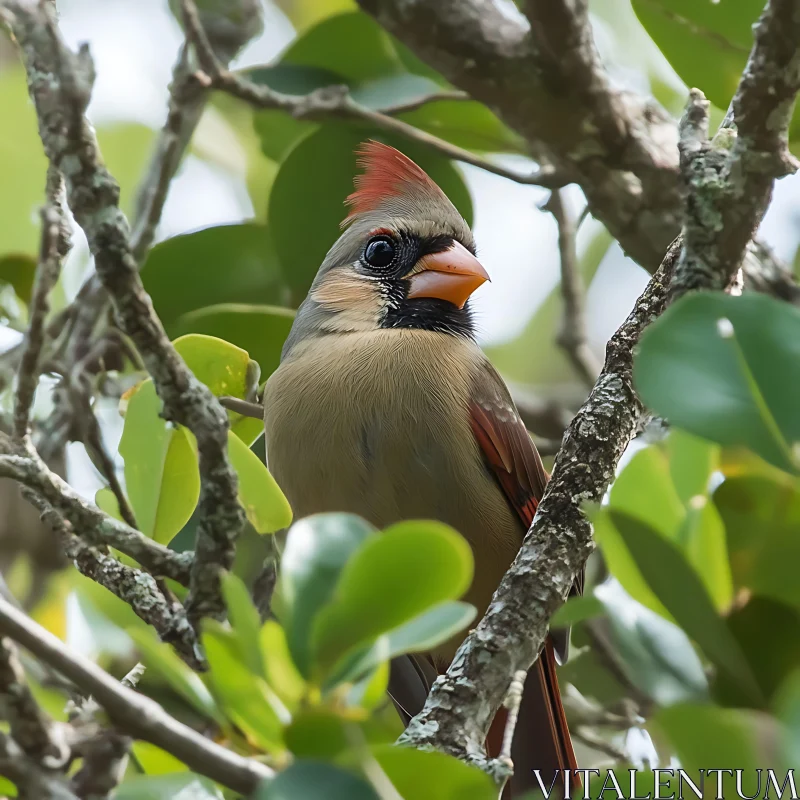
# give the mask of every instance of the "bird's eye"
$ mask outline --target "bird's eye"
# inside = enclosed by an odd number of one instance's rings
[[[373,238],[368,242],[364,252],[364,259],[367,264],[374,268],[383,269],[389,266],[393,261],[395,257],[395,244],[388,236],[380,236]]]

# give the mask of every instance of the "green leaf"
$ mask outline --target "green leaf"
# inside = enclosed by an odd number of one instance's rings
[[[250,400],[258,384],[260,374],[257,362],[253,361],[245,350],[217,337],[199,334],[187,334],[176,339],[173,344],[195,376],[209,388],[216,397],[226,395]],[[228,412],[232,430],[247,446],[251,445],[263,430],[263,421]]]
[[[283,344],[289,333],[294,319],[294,312],[290,309],[274,306],[228,303],[209,306],[189,312],[178,318],[175,327],[181,336],[190,333],[203,334],[227,341],[246,351],[260,365],[262,382],[279,366]]]
[[[327,800],[380,800],[378,795],[367,782],[351,773],[332,765],[311,761],[297,761],[271,781],[262,783],[254,795],[253,800],[310,800],[318,797]]]
[[[239,645],[240,650],[249,669],[254,675],[262,677],[266,674],[260,641],[261,620],[248,591],[241,579],[229,573],[222,577],[222,590],[228,612],[228,618]]]
[[[555,613],[551,618],[550,624],[551,628],[565,628],[601,615],[603,611],[603,604],[592,594],[587,595],[570,597]]]
[[[230,430],[228,438],[228,449],[230,460],[239,478],[238,497],[245,511],[248,519],[258,533],[269,534],[288,527],[292,520],[292,512],[288,501],[267,468],[258,457],[234,432]]]
[[[607,617],[609,638],[619,655],[622,666],[631,681],[646,695],[662,706],[679,702],[708,700],[708,685],[703,666],[686,634],[678,627],[631,598],[615,580],[596,587],[596,601],[600,603]]]
[[[347,726],[354,725],[354,721],[345,719],[342,715],[326,708],[305,708],[292,718],[292,722],[284,729],[284,737],[288,748],[296,759],[310,759],[322,761],[331,761],[350,747]]]
[[[349,80],[362,81],[404,71],[390,37],[382,27],[364,12],[352,12],[327,18],[296,39],[281,57],[281,63],[302,65],[326,70],[340,75]]]
[[[671,479],[670,466],[663,451],[657,447],[648,447],[636,453],[614,483],[611,490],[610,503],[612,508],[634,516],[649,525],[667,538],[674,538],[678,528],[684,519],[685,513],[684,507]]]
[[[421,108],[398,115],[400,119],[465,149],[493,152],[528,154],[523,139],[500,121],[487,107],[475,101],[455,100],[439,100],[427,103]]]
[[[119,445],[119,452],[123,459],[127,493],[140,530],[147,536],[167,545],[188,521],[198,501],[200,489],[200,478],[194,450],[183,429],[170,427],[159,415],[162,405],[151,380],[147,380],[138,387],[128,399],[123,430]]]
[[[720,461],[720,447],[706,440],[696,437],[679,428],[672,428],[664,444],[669,463],[672,482],[682,503],[687,507],[697,495],[707,495],[709,487],[709,480],[713,472],[719,469]]]
[[[283,622],[293,660],[302,674],[308,676],[311,665],[310,635],[316,616],[332,597],[344,565],[361,544],[375,536],[373,527],[358,517],[348,514],[319,514],[299,520],[290,528],[281,563],[280,598],[284,608]]]
[[[497,788],[489,776],[480,770],[463,763],[454,757],[439,752],[426,752],[410,748],[386,745],[371,748],[372,754],[401,797],[417,800],[497,800]]]
[[[800,668],[800,615],[796,609],[769,598],[753,596],[742,606],[736,608],[727,618],[727,624],[746,655],[763,695],[770,704],[783,683],[791,674]],[[714,684],[714,696],[719,704],[734,707],[751,705],[725,674],[719,674]]]
[[[774,759],[762,752],[758,740],[761,736],[764,742],[775,741],[776,727],[765,715],[752,712],[720,708],[709,705],[677,705],[658,711],[654,721],[656,726],[668,736],[683,768],[698,781],[698,769],[721,768],[725,765],[742,770],[745,777],[743,791],[749,796],[753,796],[755,772],[756,767],[775,766]],[[723,792],[718,795],[716,791],[716,775],[706,777],[711,796],[730,797],[736,796],[733,776],[723,776]]]
[[[216,226],[173,237],[158,244],[150,251],[141,273],[143,282],[170,337],[178,334],[177,322],[182,315],[200,308],[225,303],[247,303],[285,305],[289,298],[267,229],[262,225],[247,223]]]
[[[635,383],[646,405],[675,425],[723,445],[745,445],[769,462],[787,471],[797,472],[799,468],[791,450],[800,439],[800,420],[794,400],[800,393],[800,362],[796,357],[795,343],[800,335],[800,311],[789,304],[755,293],[740,297],[705,292],[686,295],[668,309],[644,334],[634,368]]]
[[[744,654],[722,618],[718,615],[700,579],[689,566],[676,545],[665,539],[650,526],[623,513],[611,511],[610,517],[645,579],[659,600],[682,628],[702,648],[706,655],[719,669],[727,672],[754,701],[761,702],[761,693]]]
[[[352,192],[354,176],[360,171],[356,163],[355,149],[367,138],[377,138],[398,148],[419,164],[441,187],[468,221],[472,218],[472,200],[461,176],[448,160],[414,143],[394,137],[389,137],[371,128],[351,128],[327,123],[299,141],[284,159],[272,188],[268,210],[268,224],[273,233],[274,246],[296,302],[304,298],[328,250],[341,234],[340,223],[346,215],[344,200]]]
[[[17,297],[27,304],[30,302],[36,267],[36,260],[29,256],[22,254],[10,254],[0,258],[0,282],[11,285]]]
[[[753,43],[752,26],[758,18],[765,5],[759,0],[738,0],[734,2],[697,2],[693,0],[633,0],[632,4],[639,20],[677,73],[687,86],[701,88],[711,102],[721,109],[726,109],[736,89]]]
[[[213,620],[205,619],[201,641],[210,667],[210,677],[213,693],[228,718],[252,741],[271,755],[283,751],[282,728],[282,715],[288,718],[288,714],[271,691],[264,680],[250,672],[235,636]]]
[[[285,632],[281,626],[273,620],[267,620],[261,628],[259,639],[267,682],[270,687],[285,705],[291,710],[295,710],[305,691],[306,686],[291,657]]]
[[[170,775],[175,773],[188,771],[188,767],[176,757],[164,750],[148,742],[140,741],[135,741],[132,747],[133,753],[146,775]]]
[[[785,745],[785,760],[791,764],[800,764],[800,669],[787,678],[775,699],[774,704],[776,716],[786,727]]]
[[[470,585],[473,573],[472,553],[468,544],[457,532],[445,525],[434,522],[404,522],[392,526],[363,544],[344,567],[331,602],[320,614],[315,629],[315,661],[324,671],[346,653],[411,620],[440,603],[460,597]],[[416,590],[408,592],[408,575],[414,575]],[[427,624],[423,624],[424,632],[429,635]]]
[[[177,774],[154,776],[136,776],[126,779],[114,792],[114,800],[185,800],[224,800],[224,796],[211,780],[193,773],[181,773]]]
[[[800,492],[795,481],[782,474],[777,478],[769,475],[743,475],[726,479],[716,491],[713,498],[726,527],[731,568],[736,588],[746,588],[755,593],[782,601],[800,610],[800,583],[797,579],[796,565],[800,562]]]
[[[220,724],[224,724],[224,718],[210,693],[198,674],[191,670],[180,658],[168,644],[158,641],[154,631],[129,628],[128,632],[141,652],[146,666],[161,677],[200,714]]]
[[[107,487],[102,487],[95,493],[95,505],[107,514],[120,521],[123,521],[119,506],[118,501],[113,491]]]
[[[356,680],[370,671],[388,663],[395,656],[406,653],[426,652],[448,640],[466,627],[475,617],[477,612],[474,606],[467,603],[455,601],[445,601],[422,613],[377,638],[372,645],[354,646],[341,658],[327,684],[331,685]]]

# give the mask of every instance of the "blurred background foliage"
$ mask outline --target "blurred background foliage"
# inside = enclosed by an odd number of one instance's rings
[[[636,359],[636,383],[647,406],[674,425],[668,436],[655,432],[632,445],[603,507],[591,509],[599,550],[590,560],[586,595],[563,606],[553,625],[573,624],[573,650],[560,676],[581,766],[603,769],[650,766],[785,768],[800,763],[800,504],[798,310],[763,296],[731,297],[703,294],[684,298],[648,331]],[[0,565],[8,588],[43,625],[120,677],[140,656],[149,667],[140,686],[178,717],[242,753],[259,754],[284,771],[260,798],[376,798],[383,775],[404,798],[495,798],[489,778],[443,756],[391,748],[400,724],[385,699],[388,657],[429,646],[470,624],[474,611],[458,601],[474,568],[463,540],[444,526],[407,522],[379,535],[356,518],[326,517],[295,523],[284,544],[273,618],[262,624],[247,592],[261,565],[277,552],[270,534],[288,526],[292,513],[264,465],[260,422],[231,413],[230,448],[248,521],[225,592],[231,625],[207,624],[202,638],[211,672],[198,677],[122,602],[66,565],[49,534],[7,481],[0,484]],[[495,281],[476,295],[481,341],[522,404],[553,404],[568,418],[588,391],[555,341],[561,317],[555,222],[541,207],[548,192],[468,167],[359,123],[299,121],[279,111],[257,111],[227,96],[212,98],[169,195],[157,242],[144,263],[142,277],[168,333],[195,374],[217,394],[250,399],[279,362],[283,341],[317,268],[337,235],[356,169],[354,147],[369,136],[390,142],[416,160],[443,188],[475,230],[483,262]],[[720,121],[744,67],[762,0],[591,0],[596,40],[615,82],[655,96],[672,114],[679,114],[690,85],[704,89]],[[452,87],[347,0],[276,0],[265,5],[266,30],[234,63],[251,79],[292,95],[344,83],[361,104],[381,111],[407,105]],[[170,69],[183,35],[163,0],[61,0],[62,27],[71,44],[88,38],[99,76],[90,112],[107,165],[122,187],[122,208],[129,212],[163,116]],[[134,360],[99,380],[93,406],[139,529],[178,551],[192,546],[199,481],[192,435],[161,420],[159,399]],[[3,348],[14,348],[25,329],[39,234],[36,210],[42,201],[46,166],[21,68],[9,42],[0,38],[0,307]],[[589,342],[598,357],[647,278],[584,208],[580,191],[571,186],[566,195],[578,225],[580,268],[588,287]],[[398,114],[421,129],[520,171],[533,168],[520,138],[479,102],[451,96]],[[222,797],[223,791],[153,745],[138,742],[118,798]],[[124,513],[81,444],[72,443],[49,460],[82,494],[116,516]],[[793,260],[800,236],[797,214],[798,179],[782,180],[761,232],[782,258]],[[78,231],[75,244],[52,302],[56,312],[72,299],[92,264]],[[36,695],[51,714],[63,719],[64,697],[30,672]],[[53,408],[53,395],[40,391],[35,414],[45,421]],[[418,592],[392,590],[410,572],[419,575]],[[544,439],[561,436],[558,428],[531,431]],[[11,399],[7,377],[0,401],[8,413]],[[0,792],[15,796],[15,787],[0,780]]]

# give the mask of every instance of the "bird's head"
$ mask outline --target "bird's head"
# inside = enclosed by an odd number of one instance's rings
[[[363,172],[355,178],[355,190],[346,200],[351,212],[342,224],[344,232],[329,251],[300,310],[286,349],[304,336],[340,332],[371,331],[381,328],[416,328],[466,336],[473,335],[468,300],[472,293],[490,277],[476,257],[472,231],[445,194],[418,165],[392,147],[371,140],[360,147],[357,153]]]

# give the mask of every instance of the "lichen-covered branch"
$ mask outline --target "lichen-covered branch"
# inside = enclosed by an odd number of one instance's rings
[[[618,460],[638,428],[643,410],[632,384],[633,351],[645,327],[663,311],[670,299],[689,289],[728,287],[739,268],[750,240],[767,207],[773,181],[790,168],[785,143],[794,94],[800,86],[800,17],[795,0],[770,0],[757,26],[755,44],[733,108],[748,119],[745,134],[716,148],[707,142],[707,107],[701,94],[693,92],[681,125],[681,161],[687,192],[684,236],[674,239],[661,265],[623,324],[608,343],[604,367],[588,398],[568,428],[549,483],[518,556],[501,583],[483,620],[459,649],[446,675],[435,683],[423,711],[411,721],[400,742],[443,750],[500,775],[503,767],[487,760],[483,746],[488,727],[516,671],[529,668],[544,643],[550,617],[564,599],[593,547],[590,524],[582,508],[588,503],[598,503],[613,479]],[[754,85],[762,89],[756,94],[760,123],[740,107],[753,97]],[[736,210],[722,207],[721,197],[735,204]],[[735,221],[742,230],[728,227]]]
[[[599,503],[614,476],[617,462],[636,431],[642,409],[632,385],[632,352],[646,326],[663,311],[667,303],[668,286],[680,250],[677,244],[669,250],[663,264],[640,297],[630,315],[608,343],[604,368],[589,396],[569,426],[554,465],[553,472],[533,524],[514,563],[504,577],[482,621],[460,647],[446,675],[436,681],[422,712],[412,720],[399,742],[420,747],[433,747],[492,771],[483,749],[490,721],[506,695],[513,675],[520,670],[527,670],[536,657],[547,635],[550,617],[561,604],[593,548],[591,526],[582,509],[586,503]]]
[[[84,115],[91,93],[93,66],[86,46],[74,54],[64,43],[50,9],[30,0],[1,0],[0,5],[22,49],[30,91],[38,116],[40,134],[48,160],[63,174],[69,206],[86,235],[99,278],[111,296],[120,326],[135,344],[163,402],[165,417],[190,429],[197,440],[201,486],[198,532],[186,609],[194,623],[205,615],[220,616],[225,612],[219,585],[220,570],[231,567],[235,541],[244,523],[244,513],[237,500],[237,478],[227,455],[228,416],[211,392],[193,376],[168,339],[138,275],[138,266],[132,251],[127,220],[119,208],[119,187],[103,165],[94,132]]]
[[[31,451],[21,456],[5,436],[0,435],[0,477],[9,477],[34,490],[28,497],[42,513],[54,509],[73,526],[74,531],[90,543],[111,546],[133,558],[153,575],[171,578],[184,585],[189,585],[193,552],[176,553],[146,537],[139,531],[108,515],[92,504],[82,499],[68,483],[47,468],[45,464]]]
[[[252,793],[259,782],[273,776],[273,771],[256,760],[245,758],[208,739],[170,716],[154,701],[124,686],[93,663],[71,652],[59,639],[36,623],[4,599],[0,598],[0,633],[13,639],[37,657],[70,680],[99,703],[119,729],[135,737],[155,744],[181,760],[193,771],[206,776],[244,795]]]
[[[171,644],[188,665],[198,670],[205,669],[205,664],[194,629],[187,619],[184,609],[179,603],[173,603],[161,592],[154,577],[146,572],[123,564],[111,556],[88,544],[75,534],[70,523],[66,521],[52,508],[41,513],[43,521],[59,534],[65,553],[81,573],[107,589],[130,606],[139,617],[154,628],[161,640]]]
[[[61,205],[63,190],[61,177],[53,167],[48,169],[46,190],[47,204],[41,209],[42,231],[39,257],[29,311],[29,325],[26,333],[17,374],[17,384],[15,397],[13,433],[20,440],[29,432],[30,414],[40,372],[40,356],[45,337],[45,324],[49,308],[49,294],[59,277],[62,259],[66,256],[70,246],[69,232]]]
[[[654,99],[612,87],[596,51],[587,18],[585,0],[526,0],[524,15],[508,3],[487,0],[358,0],[358,4],[423,60],[441,72],[454,85],[493,110],[505,123],[524,138],[534,154],[541,152],[559,176],[582,187],[593,216],[604,224],[626,253],[651,272],[658,267],[667,248],[680,231],[683,214],[675,122]],[[756,289],[797,300],[797,291],[790,271],[766,250],[751,245],[751,255],[745,265],[747,281]]]
[[[687,212],[683,227],[683,252],[677,269],[674,290],[677,294],[696,288],[725,289],[742,262],[770,201],[774,180],[797,170],[798,163],[788,151],[788,125],[800,83],[800,11],[795,0],[771,0],[754,28],[755,43],[732,105],[732,127],[722,127],[711,142],[708,137],[708,102],[699,90],[693,88],[681,126],[680,158],[687,199]]]
[[[18,787],[20,800],[39,800],[43,798],[50,800],[79,800],[67,785],[67,781],[63,774],[46,769],[25,754],[18,744],[7,734],[0,732],[0,774],[12,781]]]
[[[17,655],[16,646],[8,639],[0,638],[0,707],[3,719],[10,723],[10,734],[27,757],[47,769],[57,769],[65,765],[69,756],[69,748],[46,713],[39,707],[28,686]]]

